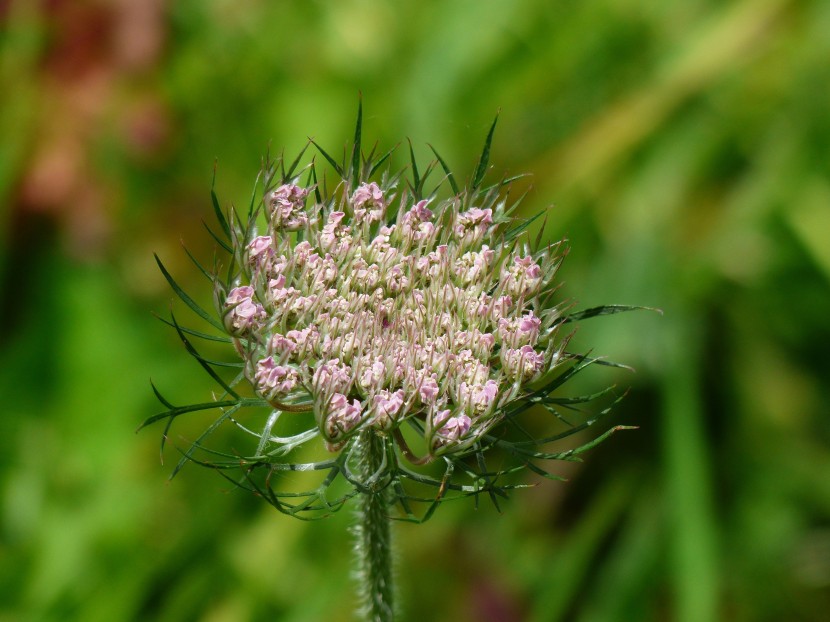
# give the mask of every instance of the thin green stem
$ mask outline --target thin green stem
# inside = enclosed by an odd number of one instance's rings
[[[358,472],[366,489],[359,496],[358,504],[355,546],[358,564],[357,576],[364,619],[370,622],[391,622],[394,618],[392,570],[391,533],[389,511],[390,496],[387,477],[382,471],[386,449],[386,440],[372,428],[360,433],[355,450],[355,456],[359,463]]]

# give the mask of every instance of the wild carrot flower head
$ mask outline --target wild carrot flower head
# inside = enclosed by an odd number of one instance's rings
[[[214,202],[222,233],[215,236],[232,257],[225,271],[211,273],[218,322],[183,293],[162,266],[165,276],[190,306],[224,333],[236,352],[239,375],[227,381],[195,349],[188,336],[211,337],[173,322],[189,350],[222,386],[223,395],[211,403],[173,407],[150,420],[171,419],[190,410],[220,409],[219,423],[233,424],[256,439],[256,451],[248,456],[222,454],[221,468],[243,468],[246,484],[280,509],[291,513],[324,512],[340,506],[359,485],[350,477],[352,440],[369,429],[385,440],[388,460],[377,478],[394,489],[405,512],[411,513],[406,483],[437,488],[436,502],[450,489],[465,495],[504,488],[484,465],[484,452],[499,450],[521,466],[564,456],[540,448],[552,438],[510,440],[515,431],[525,433],[517,418],[536,405],[561,418],[559,411],[585,399],[553,395],[567,378],[596,360],[567,352],[567,336],[560,336],[560,328],[573,320],[623,309],[610,306],[570,315],[556,295],[556,273],[565,253],[564,243],[530,245],[526,235],[532,219],[520,221],[511,216],[519,202],[509,202],[508,181],[484,186],[493,127],[470,183],[462,190],[441,157],[421,174],[411,149],[410,178],[377,171],[386,158],[364,157],[360,150],[361,120],[359,116],[350,160],[339,163],[319,149],[337,175],[332,188],[313,163],[297,174],[300,157],[287,168],[285,161],[267,162],[263,172],[264,187],[244,220],[233,214],[228,219]],[[296,470],[328,472],[326,485],[308,492],[306,503],[293,504],[272,486],[271,473]],[[300,465],[284,460],[289,453],[314,443],[325,452],[319,461]],[[256,430],[240,418],[242,408],[260,409],[268,414]],[[348,491],[332,500],[325,490],[341,474]],[[437,188],[427,191],[426,179],[439,168],[444,172]],[[435,480],[428,470],[432,464],[444,464],[444,475]],[[288,417],[291,434],[277,433],[278,422]],[[471,481],[458,484],[452,475],[457,469]],[[205,449],[201,439],[185,455]],[[454,466],[474,456],[476,466]],[[264,481],[252,477],[257,471],[266,473]]]
[[[248,258],[231,289],[218,292],[224,324],[235,340],[244,364],[244,373],[258,395],[279,411],[285,403],[309,403],[322,440],[330,450],[338,450],[355,432],[370,427],[392,433],[411,419],[420,423],[428,456],[435,457],[471,446],[502,419],[507,405],[556,360],[560,343],[555,338],[559,310],[540,305],[541,294],[550,289],[559,261],[558,244],[533,254],[515,238],[505,239],[507,221],[502,205],[491,207],[464,207],[457,196],[432,205],[392,179],[382,184],[361,181],[352,192],[345,183],[333,199],[302,208],[310,189],[290,180],[264,196],[267,209],[276,204],[261,234],[253,229],[242,241],[242,254]]]

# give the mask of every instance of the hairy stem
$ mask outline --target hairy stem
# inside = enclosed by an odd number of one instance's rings
[[[355,450],[359,466],[358,470],[365,490],[359,495],[355,546],[358,564],[357,575],[364,619],[370,622],[391,622],[394,618],[392,572],[391,531],[390,527],[388,479],[385,475],[383,466],[386,449],[386,440],[371,428],[360,433]]]

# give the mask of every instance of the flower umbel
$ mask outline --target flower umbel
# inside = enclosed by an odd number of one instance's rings
[[[472,179],[462,189],[441,156],[420,173],[412,148],[408,177],[379,171],[390,155],[362,154],[360,114],[350,157],[339,163],[315,144],[336,175],[333,187],[314,162],[300,169],[303,152],[293,163],[266,160],[248,216],[223,213],[214,193],[214,208],[222,231],[213,234],[230,259],[211,270],[199,266],[213,284],[216,317],[183,292],[159,261],[163,273],[182,300],[223,335],[208,334],[171,321],[188,350],[222,388],[213,401],[177,407],[157,393],[167,410],[145,421],[172,420],[187,412],[217,410],[220,416],[185,452],[180,466],[190,459],[221,470],[240,470],[243,478],[232,481],[257,493],[285,513],[314,517],[337,511],[351,496],[381,489],[407,520],[425,520],[447,496],[489,494],[494,502],[516,484],[506,477],[524,465],[542,473],[545,460],[572,459],[619,427],[576,449],[552,452],[545,446],[593,423],[598,416],[574,424],[562,414],[607,392],[584,397],[558,395],[565,381],[598,359],[569,352],[563,327],[580,319],[632,309],[616,305],[570,313],[566,302],[556,301],[556,273],[567,251],[564,242],[531,246],[526,232],[537,217],[520,221],[512,215],[520,201],[509,201],[510,179],[485,185],[494,121]],[[248,454],[227,453],[207,446],[208,439],[223,426],[250,436],[253,444]],[[234,361],[212,362],[198,354],[192,338],[228,342],[237,355]],[[306,492],[282,491],[275,486],[277,471],[319,474]],[[531,420],[533,430],[548,412],[560,428],[536,439],[519,420]],[[368,445],[380,451],[377,470],[367,474],[357,460]],[[485,466],[488,453],[499,453],[507,466],[496,472]],[[428,192],[426,180],[439,169],[444,172],[438,185]],[[290,460],[302,446],[304,459],[318,454],[312,463]],[[236,377],[225,377],[224,370],[238,367]],[[428,504],[420,514],[413,509],[420,501]]]

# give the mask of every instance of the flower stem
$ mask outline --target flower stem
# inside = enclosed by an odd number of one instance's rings
[[[359,466],[358,470],[365,490],[361,491],[358,502],[355,549],[358,563],[357,576],[364,619],[370,622],[391,622],[394,618],[392,572],[391,531],[390,527],[388,479],[384,472],[386,441],[376,430],[368,429],[360,433],[355,450]]]

